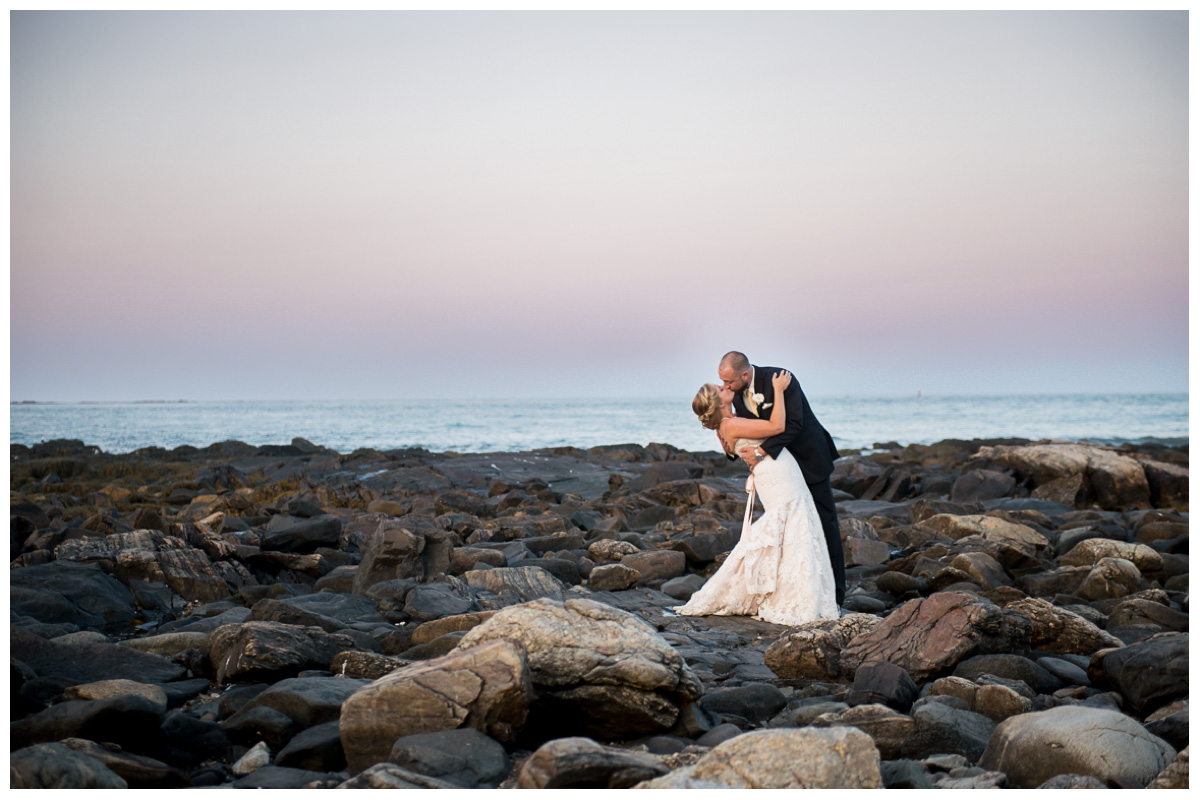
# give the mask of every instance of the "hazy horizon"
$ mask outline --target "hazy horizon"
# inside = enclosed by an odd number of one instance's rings
[[[716,362],[727,349],[743,349],[754,363],[790,368],[810,398],[1188,392],[1188,12],[12,12],[10,16],[10,402],[131,402],[142,398],[245,399],[687,397],[716,375]]]
[[[133,404],[164,405],[198,403],[283,403],[292,402],[315,403],[390,402],[409,402],[413,398],[401,396],[349,397],[269,398],[256,397],[186,398],[65,399],[61,400],[13,399],[9,405],[106,405]],[[989,399],[1008,397],[1034,398],[1041,397],[1119,397],[1189,395],[1189,390],[1172,391],[1071,392],[965,393],[922,393],[918,395],[844,393],[826,394],[805,392],[812,400],[835,400],[841,398],[868,399],[920,399],[925,397],[942,399],[957,398],[970,399],[974,398]],[[679,395],[661,395],[645,394],[613,395],[595,394],[591,395],[543,397],[532,396],[493,396],[477,395],[462,398],[446,397],[446,403],[494,401],[507,403],[551,399],[566,402],[585,402],[591,400],[661,400],[678,399]]]

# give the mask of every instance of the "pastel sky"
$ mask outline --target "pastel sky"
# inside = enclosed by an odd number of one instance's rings
[[[1145,391],[1186,391],[1188,378],[1188,18],[1186,12],[356,13],[14,12],[11,17],[10,400],[476,397],[690,396],[727,349],[744,349],[753,361],[792,368],[810,396]]]

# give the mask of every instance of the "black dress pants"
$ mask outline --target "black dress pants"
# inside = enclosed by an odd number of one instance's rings
[[[836,602],[840,608],[844,600],[846,591],[844,557],[837,514],[830,481],[826,479],[818,483],[809,483],[808,487],[813,497],[821,522],[830,558],[836,591]]]

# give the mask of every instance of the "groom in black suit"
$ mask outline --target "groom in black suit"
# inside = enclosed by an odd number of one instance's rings
[[[786,446],[796,460],[812,495],[821,521],[833,572],[837,605],[842,606],[845,593],[844,558],[836,509],[830,482],[834,460],[838,458],[838,453],[830,435],[818,421],[795,378],[783,392],[786,414],[785,431],[768,439],[752,452],[747,448],[743,456],[752,467],[768,455],[775,459]],[[769,419],[771,408],[776,400],[771,376],[783,370],[775,367],[752,366],[743,352],[731,351],[724,356],[719,364],[718,373],[724,387],[733,391],[733,407],[738,417]]]

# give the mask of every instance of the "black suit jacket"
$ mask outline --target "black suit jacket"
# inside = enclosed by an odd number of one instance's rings
[[[797,462],[808,484],[815,484],[828,479],[833,470],[833,461],[838,458],[838,453],[831,437],[816,418],[801,388],[793,374],[793,379],[783,394],[786,412],[785,429],[782,433],[765,440],[762,446],[763,451],[775,459],[786,446]],[[771,377],[783,369],[776,367],[764,367],[755,365],[754,370],[754,392],[764,395],[764,401],[758,405],[758,414],[752,413],[746,408],[741,392],[734,395],[733,405],[738,417],[769,419],[773,408],[763,406],[776,402]]]

